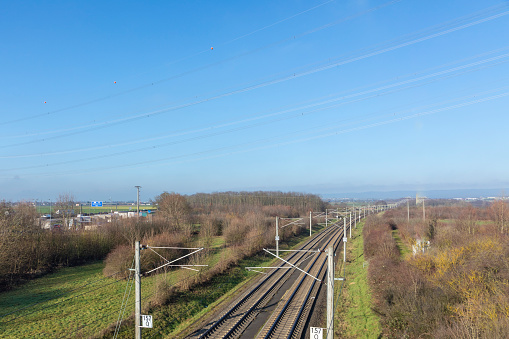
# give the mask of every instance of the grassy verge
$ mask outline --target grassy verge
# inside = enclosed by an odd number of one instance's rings
[[[339,300],[336,306],[335,321],[335,332],[337,337],[344,338],[378,338],[381,333],[381,329],[378,318],[371,308],[371,295],[367,280],[367,264],[364,260],[363,249],[362,229],[365,223],[361,221],[353,232],[352,238],[347,241],[347,263],[343,266],[343,253],[339,256],[336,277],[343,276],[347,277],[345,282],[337,281],[335,291],[335,300]]]
[[[401,258],[406,259],[410,254],[411,256],[412,252],[410,248],[403,242],[400,235],[399,230],[396,229],[391,232],[392,236],[396,243],[396,245],[399,251]]]
[[[11,291],[0,293],[0,303],[2,307],[0,314],[0,338],[27,338],[38,337],[67,338],[94,337],[109,325],[117,321],[122,300],[127,283],[125,280],[117,280],[113,277],[104,278],[102,274],[104,263],[99,262],[78,267],[64,268],[55,273],[39,278]],[[222,300],[232,295],[241,286],[257,274],[242,268],[246,266],[261,266],[269,264],[273,259],[268,255],[257,255],[243,260],[238,266],[187,292],[177,292],[166,305],[154,309],[144,314],[152,314],[154,321],[154,329],[143,329],[144,337],[178,337],[178,333],[187,327]],[[188,270],[177,270],[170,273],[142,278],[142,308],[146,307],[150,298],[154,297],[157,285],[163,283],[170,286],[196,273]],[[222,254],[223,240],[218,238],[212,242],[213,254],[207,258],[207,263],[211,266],[218,262]],[[292,247],[308,239],[306,231],[298,237],[291,238],[282,248],[287,246]],[[127,320],[127,325],[122,328],[120,338],[133,338],[133,328]],[[124,319],[134,311],[133,301],[134,289],[133,287]],[[314,234],[322,228],[317,227]]]

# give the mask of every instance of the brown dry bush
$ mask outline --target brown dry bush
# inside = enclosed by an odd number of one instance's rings
[[[364,244],[364,255],[369,259],[376,256],[391,258],[399,258],[399,251],[395,242],[391,234],[391,227],[389,222],[384,222],[380,217],[374,216],[370,217],[363,230]]]
[[[233,216],[230,216],[227,220],[223,233],[225,237],[226,245],[227,247],[235,246],[239,246],[243,244],[246,235],[249,229],[248,225],[244,222],[242,218]]]
[[[435,288],[427,282],[420,272],[403,261],[399,261],[386,257],[374,257],[370,262],[368,273],[374,298],[374,310],[381,315],[385,336],[390,337],[415,337],[427,333],[431,333],[447,314],[447,302],[449,297],[440,289]]]
[[[509,328],[509,239],[500,232],[500,226],[488,220],[489,215],[486,208],[473,208],[467,205],[460,206],[432,207],[426,222],[403,222],[393,214],[393,221],[398,224],[399,233],[418,236],[426,232],[428,238],[432,237],[430,230],[435,232],[431,248],[428,252],[405,261],[396,259],[376,247],[381,245],[374,238],[382,239],[381,230],[385,229],[382,222],[391,223],[389,212],[379,220],[373,219],[373,224],[364,235],[368,246],[376,246],[368,250],[371,256],[368,275],[374,293],[375,309],[382,317],[384,335],[388,337],[431,338],[506,338]]]
[[[134,255],[133,247],[129,245],[120,245],[110,252],[107,256],[105,260],[105,266],[103,270],[103,275],[106,276],[116,275],[120,278],[127,278],[130,274],[129,268],[132,268],[133,261]]]

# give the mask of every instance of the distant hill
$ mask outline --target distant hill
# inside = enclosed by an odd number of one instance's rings
[[[408,190],[400,191],[357,192],[347,193],[335,193],[319,194],[324,199],[339,199],[343,198],[350,199],[395,199],[407,197],[415,197],[417,192],[421,196],[425,196],[431,199],[476,198],[499,197],[509,194],[509,189],[505,188],[506,189],[465,189],[443,190],[422,190],[418,191],[414,190],[412,191]]]

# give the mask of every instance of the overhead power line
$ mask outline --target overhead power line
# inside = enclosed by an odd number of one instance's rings
[[[143,89],[148,88],[161,83],[178,78],[185,75],[190,74],[202,69],[217,65],[232,59],[233,58],[229,58],[224,61],[219,62],[197,68],[193,70],[186,72],[167,78],[158,80],[133,88],[124,91],[94,99],[59,109],[26,117],[16,119],[8,121],[0,122],[0,125],[4,125],[31,120],[36,118],[45,117],[68,110],[84,106],[116,97],[134,92]],[[221,43],[215,46],[224,46],[272,27],[309,12],[330,3],[334,2],[334,0],[329,0],[311,7],[305,10],[270,24],[247,33],[225,42]],[[175,64],[189,59],[210,51],[208,48],[168,63],[167,65]],[[391,1],[390,3],[401,1],[401,0]],[[381,8],[383,6],[377,6]],[[245,52],[242,56],[246,54]]]
[[[429,74],[368,90],[339,97],[315,104],[284,111],[261,116],[259,119],[299,110],[305,108],[343,100],[360,96],[361,99],[346,101],[336,104],[311,110],[296,113],[290,116],[282,117],[265,122],[260,122],[230,129],[193,137],[181,140],[174,141],[118,152],[83,158],[76,160],[70,160],[23,167],[4,169],[0,169],[0,171],[4,171],[20,170],[52,166],[56,166],[73,163],[83,162],[127,154],[133,154],[135,153],[197,140],[253,128],[289,119],[296,118],[325,110],[333,109],[346,104],[394,93],[394,92],[425,85],[435,81],[448,78],[488,67],[483,65],[496,61],[497,62],[488,66],[495,66],[502,62],[509,62],[503,59],[509,57],[509,53],[505,54],[489,58]],[[0,156],[0,158],[15,158],[24,157],[21,155],[16,155],[12,156]],[[69,151],[65,152],[55,152],[58,154],[79,152],[83,150],[76,150],[73,152]],[[425,81],[418,85],[413,84],[420,81]],[[373,93],[385,90],[385,92],[374,94]],[[49,155],[47,154],[32,155],[34,156]],[[460,72],[453,74],[449,74],[460,70]],[[232,125],[239,122],[234,122],[227,125]],[[140,143],[138,142],[131,142],[127,144]],[[396,88],[402,85],[407,85],[400,88]],[[253,118],[250,120],[257,120],[257,118]],[[212,129],[218,128],[214,126]]]
[[[435,26],[429,29],[405,36],[397,40],[393,40],[376,48],[361,51],[362,54],[353,55],[348,57],[341,57],[335,61],[326,60],[327,64],[323,66],[316,67],[299,73],[295,73],[278,78],[206,98],[167,108],[116,119],[82,127],[75,128],[78,129],[85,129],[79,132],[75,131],[71,134],[63,134],[56,136],[24,142],[1,146],[0,148],[5,148],[30,144],[64,137],[102,128],[113,124],[117,125],[119,124],[159,115],[165,113],[182,109],[207,102],[237,94],[272,85],[327,70],[347,64],[384,53],[444,35],[498,18],[509,14],[509,10],[499,13],[496,12],[508,7],[506,4],[489,8],[464,17]]]
[[[97,168],[84,171],[78,171],[74,170],[65,172],[60,172],[42,173],[35,175],[25,175],[25,177],[38,177],[59,176],[72,174],[77,175],[87,174],[97,172],[104,172],[110,170],[116,170],[126,168],[146,167],[151,164],[172,161],[172,163],[195,161],[210,159],[256,151],[324,138],[336,135],[353,132],[365,129],[389,124],[427,115],[433,114],[471,105],[501,98],[509,96],[509,91],[496,95],[446,107],[413,114],[408,116],[391,119],[348,129],[333,130],[339,127],[332,125],[330,121],[326,123],[327,128],[320,130],[314,129],[314,133],[320,133],[314,136],[277,143],[273,143],[273,141],[287,136],[281,135],[271,137],[234,145],[221,147],[187,154],[137,162],[133,163],[120,165]],[[267,146],[258,146],[253,148],[208,156],[177,161],[181,159],[189,158],[193,156],[201,156],[213,152],[222,151],[250,145],[257,145],[271,140],[271,144]],[[294,131],[286,134],[310,133],[311,128],[299,131]],[[470,97],[476,97],[480,94],[475,94]],[[335,131],[328,133],[322,133],[331,130]],[[499,89],[507,89],[507,86]],[[395,115],[395,112],[388,115]]]
[[[6,156],[0,156],[0,159],[7,159],[37,157],[45,156],[71,154],[79,152],[94,151],[105,149],[109,149],[169,138],[218,129],[247,122],[268,118],[298,111],[322,105],[368,94],[435,77],[485,64],[508,57],[509,53],[504,54],[492,57],[428,74],[386,85],[349,94],[340,93],[338,97],[332,99],[330,94],[327,100],[315,103],[274,112],[266,114],[250,116],[240,120],[232,121],[226,121],[217,125],[204,127],[198,129],[173,132],[169,134],[142,139],[113,144],[69,150],[64,150],[52,152],[27,154],[18,154]],[[506,50],[508,47],[484,53],[458,61],[474,59],[479,57]],[[141,151],[153,148],[153,145],[149,147],[127,151],[130,153]],[[407,75],[402,75],[386,81],[386,83],[395,80],[407,77]],[[237,130],[233,129],[225,132],[216,132],[209,135],[212,136]],[[431,70],[440,68],[454,63],[446,63],[446,64],[431,68]],[[430,70],[426,70],[419,72],[413,72],[412,75],[416,75],[424,73]],[[317,111],[337,107],[337,105],[321,108]],[[483,69],[483,67],[477,67],[468,72]],[[107,156],[126,153],[124,151],[119,153],[111,153]],[[158,147],[175,143],[154,145]],[[458,72],[454,76],[462,75],[465,72]],[[487,67],[492,67],[501,63],[494,63]],[[98,159],[94,157],[80,160]],[[308,114],[315,111],[308,111],[303,114]],[[258,126],[256,123],[250,127]],[[443,79],[448,77],[441,77],[438,79]],[[400,90],[410,88],[404,87]],[[302,115],[298,112],[296,116]],[[275,122],[281,120],[272,120]],[[362,100],[371,98],[367,97]],[[195,140],[194,138],[187,140]],[[370,85],[363,87],[370,87]]]

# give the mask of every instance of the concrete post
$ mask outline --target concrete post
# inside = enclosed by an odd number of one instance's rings
[[[136,240],[135,245],[135,278],[134,276],[135,282],[135,339],[141,339],[141,293],[140,270],[140,242]]]
[[[351,238],[352,234],[352,214],[350,211],[349,216],[349,231],[350,233],[349,237]]]
[[[312,211],[310,211],[309,218],[309,235],[311,238],[312,234]]]
[[[276,255],[279,256],[279,238],[278,231],[279,225],[278,227],[279,221],[278,223],[279,218],[280,217],[276,216],[276,234],[275,238],[276,242]]]
[[[334,256],[333,247],[334,246],[330,245],[327,250],[328,256],[327,284],[327,339],[333,339],[334,333],[334,320],[333,316],[334,310]]]

